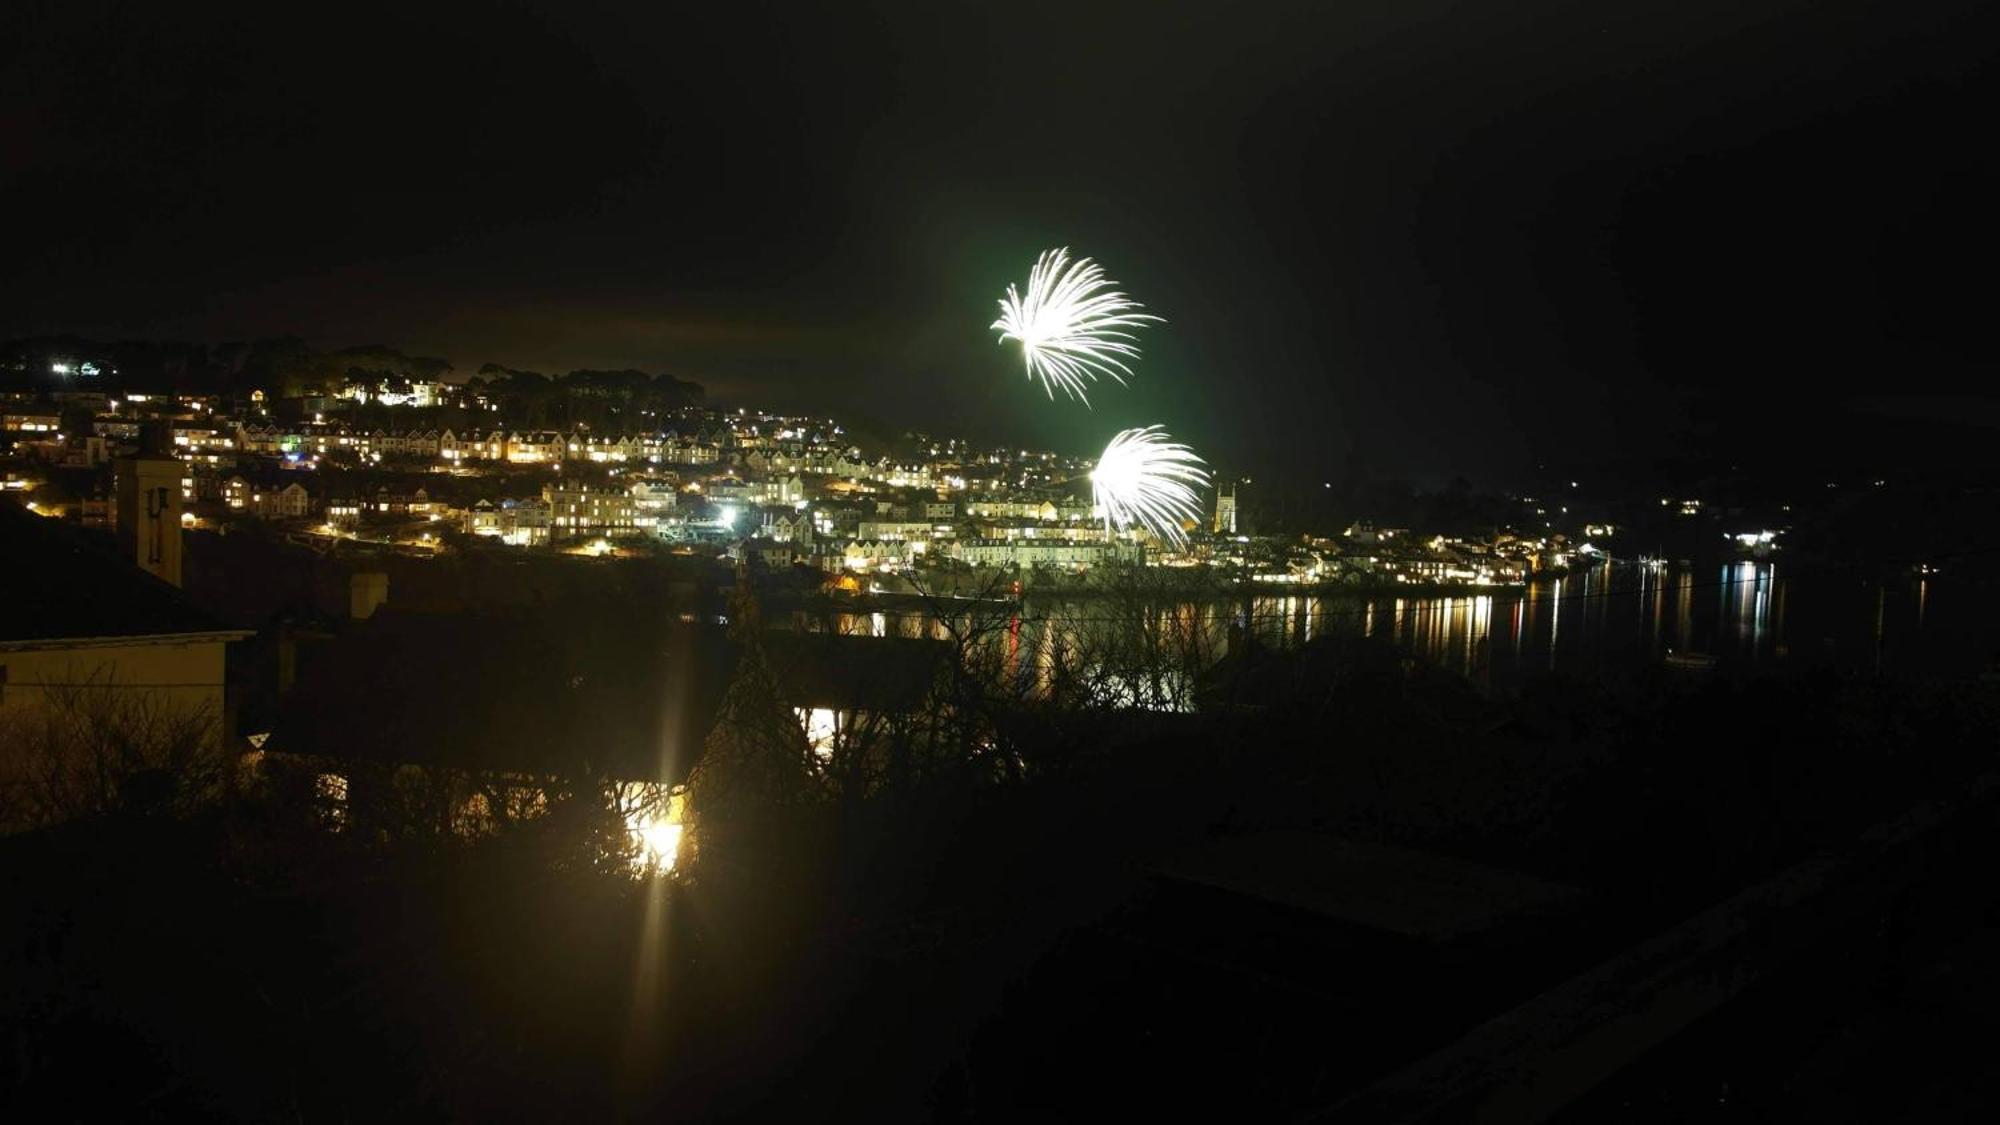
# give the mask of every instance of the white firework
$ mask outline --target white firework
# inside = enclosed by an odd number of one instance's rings
[[[1131,330],[1163,318],[1142,312],[1143,306],[1116,289],[1099,265],[1087,257],[1071,261],[1067,247],[1043,252],[1033,267],[1024,296],[1011,283],[1000,302],[1001,316],[991,327],[1000,332],[1000,341],[1017,340],[1021,343],[1028,379],[1039,378],[1051,400],[1057,387],[1089,406],[1085,385],[1106,375],[1123,385],[1140,353]]]
[[[1122,431],[1108,443],[1091,474],[1094,503],[1108,528],[1142,526],[1157,538],[1178,548],[1186,542],[1182,522],[1200,519],[1201,505],[1196,489],[1208,486],[1209,478],[1201,459],[1188,446],[1176,442],[1158,425]]]

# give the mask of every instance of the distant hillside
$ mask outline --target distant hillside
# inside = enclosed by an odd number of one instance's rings
[[[410,355],[378,343],[322,351],[295,337],[211,344],[180,341],[96,341],[67,335],[10,340],[0,344],[0,387],[15,390],[102,389],[108,391],[177,392],[245,392],[257,388],[284,398],[337,391],[351,378],[402,378],[462,382],[449,358]],[[579,370],[553,377],[486,363],[473,377],[500,391],[536,401],[549,416],[592,416],[591,409],[569,410],[568,403],[594,399],[620,409],[663,411],[702,405],[706,394],[701,384],[670,375],[631,370]]]

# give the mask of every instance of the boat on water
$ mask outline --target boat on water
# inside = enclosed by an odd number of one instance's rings
[[[1668,667],[1685,670],[1702,671],[1711,670],[1718,660],[1714,654],[1670,651],[1665,654],[1664,661]]]

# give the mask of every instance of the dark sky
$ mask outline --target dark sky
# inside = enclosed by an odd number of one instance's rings
[[[697,378],[728,402],[842,411],[1090,451],[1119,427],[1160,421],[1228,467],[1488,476],[1549,460],[1657,456],[1702,440],[1838,452],[1854,440],[1841,414],[2000,420],[1994,396],[1994,41],[1987,4],[1362,0],[1283,4],[561,4],[131,4],[15,1],[0,14],[0,336],[55,332],[218,340],[295,333],[328,347],[364,343],[542,370],[633,366]],[[1136,385],[1095,394],[1096,411],[1041,398],[988,330],[998,293],[1054,244],[1092,255],[1169,323],[1152,331]]]

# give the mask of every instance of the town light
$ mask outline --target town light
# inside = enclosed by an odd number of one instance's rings
[[[632,831],[638,853],[635,859],[635,866],[664,873],[673,871],[676,865],[678,852],[684,831],[684,825],[655,819]]]

